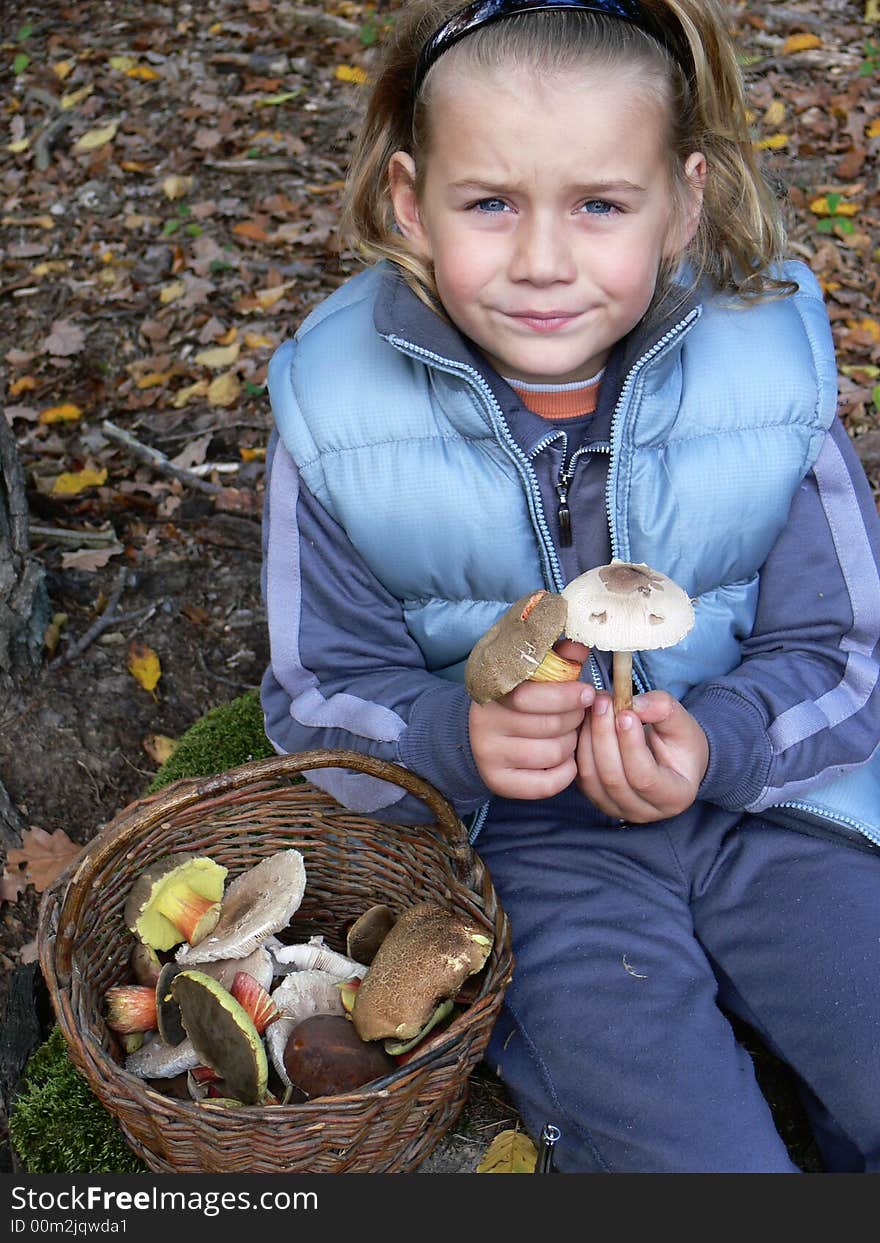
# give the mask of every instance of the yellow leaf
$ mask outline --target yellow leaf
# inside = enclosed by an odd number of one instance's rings
[[[257,461],[264,461],[266,458],[266,451],[265,447],[256,447],[252,448],[239,448],[241,458],[244,462]]]
[[[127,666],[128,670],[143,689],[150,691],[154,689],[161,677],[161,667],[159,659],[155,651],[142,641],[135,639],[130,642],[128,649],[128,657]]]
[[[267,309],[276,304],[284,295],[294,282],[287,282],[278,286],[255,291],[255,296],[261,308]]]
[[[847,327],[849,328],[867,333],[875,342],[880,343],[880,324],[875,320],[868,318],[864,318],[859,321],[847,321]]]
[[[111,67],[115,69],[123,72],[135,66],[137,62],[134,58],[123,55],[116,55],[109,58],[108,62]]]
[[[83,410],[73,403],[65,403],[60,405],[44,409],[39,416],[39,423],[44,424],[52,424],[62,422],[72,422],[81,418]]]
[[[345,82],[360,84],[366,83],[368,79],[366,71],[362,68],[355,66],[344,64],[336,67],[335,72],[336,79]]]
[[[23,392],[32,390],[37,387],[37,381],[35,377],[28,375],[24,375],[10,384],[10,395],[14,397],[18,396]]]
[[[764,149],[777,150],[783,148],[788,144],[789,139],[787,135],[779,133],[758,141],[753,144],[757,150],[766,150]]]
[[[238,399],[241,391],[241,383],[232,371],[222,374],[212,381],[208,387],[207,398],[211,405],[224,407],[233,405]]]
[[[142,739],[142,745],[147,754],[157,765],[161,765],[167,761],[177,748],[178,741],[166,735],[154,733],[149,733]]]
[[[63,473],[55,479],[51,491],[53,495],[68,496],[76,495],[90,487],[99,486],[106,482],[107,476],[107,470],[103,468],[97,470],[93,468],[86,468],[80,471]]]
[[[783,55],[791,54],[814,49],[821,47],[822,41],[820,37],[814,34],[800,33],[788,37],[783,45],[781,51]]]
[[[498,1134],[490,1144],[477,1168],[476,1173],[534,1173],[537,1160],[537,1150],[532,1140],[524,1132],[516,1130],[505,1130]]]
[[[178,391],[172,400],[172,406],[177,409],[183,408],[192,398],[206,396],[208,392],[208,383],[205,379],[185,387]]]
[[[191,190],[194,179],[192,176],[184,176],[177,174],[173,174],[166,177],[161,183],[163,191],[168,199],[172,201],[183,197]]]
[[[60,107],[64,110],[68,110],[75,107],[92,93],[94,88],[93,84],[89,83],[80,88],[75,91],[63,94],[60,101]]]
[[[195,362],[201,365],[219,369],[231,366],[238,358],[240,351],[240,345],[237,341],[228,346],[224,347],[209,348],[199,352],[195,357]]]
[[[858,213],[860,209],[859,205],[842,201],[832,210],[825,195],[813,201],[810,205],[810,210],[815,214],[821,216],[827,216],[831,215],[840,216],[854,216]]]
[[[136,387],[141,390],[160,386],[165,384],[171,379],[173,374],[170,370],[166,372],[149,372],[140,377],[136,382]]]
[[[167,304],[182,296],[186,292],[186,287],[184,281],[176,281],[162,287],[159,292],[159,296],[160,300],[163,304]]]
[[[864,18],[864,23],[876,23],[880,22],[880,0],[866,0],[866,4]]]
[[[225,333],[215,339],[217,345],[224,346],[228,345],[237,340],[238,334],[238,330],[237,326],[233,324]]]
[[[151,67],[144,65],[137,65],[126,70],[125,75],[131,78],[144,81],[154,81],[161,78],[161,74]]]
[[[28,149],[30,142],[30,138],[24,138],[20,140],[12,142],[6,145],[7,150],[15,154],[21,153]]]
[[[67,270],[67,262],[62,260],[49,260],[36,265],[32,270],[33,275],[39,277],[51,274],[63,273]]]
[[[74,61],[63,60],[55,63],[52,67],[53,71],[62,82],[69,76],[74,66]]]
[[[263,335],[253,332],[246,332],[244,335],[244,344],[249,349],[270,348],[275,344],[271,339]]]
[[[113,140],[119,127],[119,121],[113,121],[107,125],[89,131],[80,137],[72,149],[75,153],[95,150]]]
[[[774,100],[768,107],[765,112],[763,118],[763,123],[771,128],[777,129],[782,123],[785,117],[785,104],[780,100]]]
[[[866,132],[868,137],[871,138],[880,137],[880,120],[876,120],[869,125]]]

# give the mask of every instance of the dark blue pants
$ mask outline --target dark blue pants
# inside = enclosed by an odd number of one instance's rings
[[[699,802],[681,817],[651,825],[623,827],[599,814],[573,789],[545,803],[496,800],[476,845],[512,923],[515,973],[485,1059],[500,1074],[534,1139],[548,1120],[561,1129],[555,1164],[560,1172],[796,1172],[757,1083],[750,1055],[737,1041],[724,1011],[742,1018],[795,1073],[828,1171],[880,1171],[880,852],[775,826],[759,817],[740,817]]]

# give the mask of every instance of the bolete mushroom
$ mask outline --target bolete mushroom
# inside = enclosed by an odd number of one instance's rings
[[[380,1046],[362,1041],[346,1016],[318,1014],[301,1021],[290,1034],[284,1053],[284,1066],[289,1082],[306,1094],[308,1098],[341,1094],[354,1091],[368,1083],[395,1072],[396,1064]]]
[[[561,592],[569,609],[564,631],[573,640],[612,653],[614,713],[632,708],[632,652],[674,646],[689,632],[694,622],[694,612],[687,593],[671,579],[643,563],[630,563],[615,559],[609,564],[592,569],[572,580]]]
[[[167,950],[186,940],[193,946],[212,931],[220,918],[220,906],[227,869],[208,857],[182,852],[165,856],[142,872],[131,888],[124,909],[125,924],[142,942],[156,950]]]
[[[175,956],[178,961],[188,965],[224,959],[242,958],[251,953],[274,933],[284,928],[300,905],[305,891],[306,875],[302,855],[293,848],[274,853],[239,875],[230,883],[224,895],[220,917],[211,934],[196,945],[181,946]]]
[[[170,988],[180,1008],[182,1021],[188,1036],[202,1063],[212,1067],[225,1082],[232,1096],[245,1104],[258,1104],[262,1099],[267,1089],[268,1067],[264,1046],[253,1022],[244,1009],[216,980],[200,971],[187,969],[176,974]]]
[[[358,1035],[364,1040],[388,1039],[395,1044],[410,1041],[420,1034],[435,1014],[438,1005],[454,996],[466,978],[483,967],[492,947],[492,938],[481,926],[431,902],[416,904],[404,912],[384,939],[356,994],[351,1016]]]
[[[396,921],[396,917],[390,907],[385,904],[377,904],[368,908],[348,929],[346,940],[347,956],[360,963],[370,965],[381,943]]]
[[[565,659],[552,649],[565,629],[568,605],[561,595],[542,589],[523,597],[510,606],[475,644],[466,663],[464,678],[465,686],[472,699],[480,705],[498,699],[526,680],[553,682],[576,681],[580,676],[582,663]]]

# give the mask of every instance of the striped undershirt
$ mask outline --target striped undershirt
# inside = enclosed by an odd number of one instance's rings
[[[567,420],[594,413],[597,405],[599,389],[603,373],[601,371],[589,379],[566,384],[531,384],[518,380],[506,378],[506,382],[517,394],[528,409],[543,418],[550,420]]]

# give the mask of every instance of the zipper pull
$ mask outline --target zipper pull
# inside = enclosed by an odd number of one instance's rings
[[[560,536],[560,546],[567,547],[572,547],[572,534],[571,515],[567,504],[568,496],[567,484],[563,479],[556,486],[559,503],[557,514]]]

